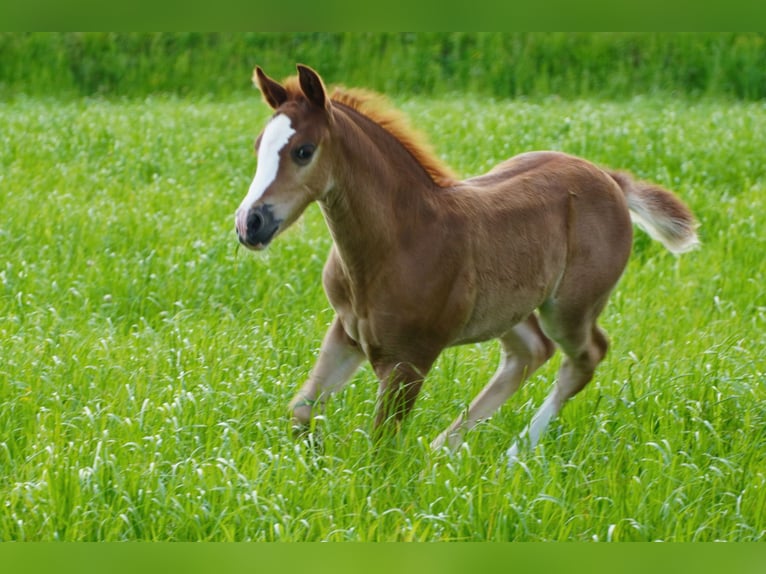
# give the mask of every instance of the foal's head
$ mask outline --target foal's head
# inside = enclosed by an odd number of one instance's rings
[[[326,143],[328,139],[332,118],[330,101],[321,79],[316,72],[306,66],[298,65],[298,80],[281,85],[264,74],[260,67],[256,68],[254,77],[266,102],[276,111],[255,142],[258,159],[256,173],[248,192],[238,209],[235,218],[239,242],[251,249],[264,249],[274,237],[294,222],[311,202],[321,198],[333,185]]]

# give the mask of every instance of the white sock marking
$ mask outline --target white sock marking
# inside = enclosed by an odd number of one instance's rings
[[[525,440],[528,444],[530,449],[533,449],[538,443],[543,433],[553,418],[557,415],[561,408],[556,401],[555,390],[546,397],[544,402],[533,417],[530,423],[521,433],[519,441],[515,442],[506,452],[508,459],[508,466],[512,466],[518,461],[519,447],[519,442]]]
[[[263,133],[259,149],[256,173],[246,196],[240,205],[235,216],[236,227],[239,234],[244,237],[247,230],[247,214],[255,202],[259,200],[277,176],[280,158],[279,153],[296,131],[292,128],[290,117],[280,113],[268,123]]]

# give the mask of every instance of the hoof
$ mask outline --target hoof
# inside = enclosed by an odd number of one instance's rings
[[[297,394],[289,404],[288,409],[292,414],[292,422],[293,428],[298,427],[304,427],[308,429],[311,423],[312,417],[312,410],[316,402],[307,399],[300,394]]]

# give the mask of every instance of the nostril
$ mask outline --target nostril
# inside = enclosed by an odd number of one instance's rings
[[[245,215],[243,214],[242,224],[244,233],[239,233],[240,238],[244,240],[245,244],[254,247],[260,246],[262,249],[271,240],[278,229],[281,221],[275,219],[272,209],[269,205],[261,205],[253,209]]]
[[[264,223],[264,219],[261,213],[257,211],[251,211],[247,219],[247,225],[248,233],[253,234],[257,233],[260,230]]]

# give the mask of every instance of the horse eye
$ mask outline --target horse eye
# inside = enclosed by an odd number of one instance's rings
[[[301,165],[306,165],[311,159],[313,155],[316,147],[312,144],[305,144],[293,150],[293,157],[296,162]]]

